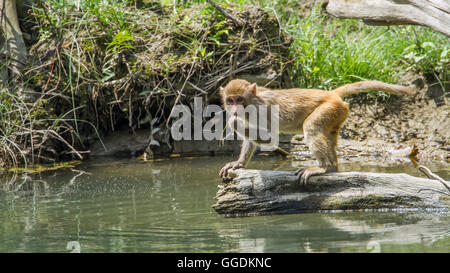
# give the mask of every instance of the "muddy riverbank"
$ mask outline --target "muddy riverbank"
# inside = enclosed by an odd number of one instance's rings
[[[330,89],[339,83],[355,82],[355,75],[327,75],[326,68],[340,69],[329,63],[321,69],[299,59],[314,59],[320,55],[299,55],[295,53],[313,49],[315,38],[287,31],[288,22],[280,20],[275,11],[264,7],[231,5],[226,7],[231,16],[245,23],[240,25],[206,3],[189,5],[175,13],[169,7],[153,2],[138,6],[120,2],[113,5],[84,6],[80,9],[73,6],[60,10],[50,9],[44,1],[21,24],[30,58],[22,72],[27,82],[15,82],[0,91],[1,116],[0,155],[0,167],[41,163],[52,163],[73,160],[84,160],[92,156],[138,157],[145,153],[150,159],[154,156],[236,154],[239,150],[239,142],[207,142],[173,141],[170,137],[170,115],[174,105],[192,105],[193,97],[202,97],[204,104],[221,104],[218,89],[233,78],[243,78],[267,87],[282,88],[305,86]],[[342,129],[338,151],[341,157],[373,156],[386,158],[406,153],[417,146],[420,160],[435,160],[448,162],[450,127],[448,97],[450,93],[445,70],[438,75],[421,75],[412,63],[410,71],[397,82],[394,70],[377,76],[364,76],[369,80],[386,80],[400,84],[415,83],[421,88],[413,98],[389,96],[379,93],[360,94],[345,99],[350,103],[350,116]],[[315,27],[320,23],[320,29],[310,28],[316,32],[326,32],[328,23],[332,24],[344,35],[363,34],[365,29],[352,29],[348,34],[344,25],[314,9],[318,1],[307,1],[299,7],[291,3],[301,14],[284,11],[300,20],[309,17],[317,21],[310,27]],[[299,137],[283,137],[282,148],[292,150],[295,160],[308,159],[309,153]],[[314,73],[326,75],[325,79],[311,83],[307,81]],[[326,39],[341,40],[333,31]],[[403,55],[396,67],[407,61]],[[65,24],[52,24],[67,19]]]

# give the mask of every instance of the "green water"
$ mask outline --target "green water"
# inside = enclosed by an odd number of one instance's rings
[[[406,212],[402,213],[386,212],[370,213],[364,212],[314,213],[236,218],[225,218],[217,214],[211,207],[220,180],[217,176],[219,168],[232,158],[218,157],[198,158],[180,158],[154,162],[143,162],[135,160],[119,160],[97,159],[64,170],[50,171],[36,175],[4,177],[0,185],[0,252],[70,252],[71,245],[81,252],[371,252],[450,252],[450,212]],[[365,164],[342,164],[341,170],[396,172],[405,172],[419,176],[416,170],[407,163],[393,163],[380,168],[378,161]],[[279,160],[256,158],[249,167],[265,169],[294,169],[290,161],[280,167]],[[448,166],[436,164],[432,169],[442,176],[449,178]]]

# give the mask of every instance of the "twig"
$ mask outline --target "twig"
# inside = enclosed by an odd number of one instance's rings
[[[447,181],[446,181],[437,175],[433,173],[426,167],[422,165],[419,165],[418,168],[421,172],[425,174],[429,179],[434,179],[439,181],[440,182],[450,191],[450,186]]]
[[[207,2],[213,6],[216,9],[220,12],[226,17],[231,20],[237,25],[242,27],[245,24],[242,21],[234,17],[230,14],[224,9],[219,5],[213,1],[211,0],[207,0]]]
[[[187,83],[193,88],[198,91],[204,94],[208,94],[207,92],[195,85],[188,81]]]
[[[92,175],[91,173],[79,170],[74,169],[70,169],[74,172],[78,172],[78,174],[76,175],[70,180],[69,185],[75,184],[74,183],[76,179],[77,178],[82,175],[84,174],[88,175]]]

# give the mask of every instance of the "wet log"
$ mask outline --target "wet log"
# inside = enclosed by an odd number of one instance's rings
[[[448,1],[444,0],[380,0],[376,1],[368,0],[354,0],[350,1],[344,0],[329,0],[326,7],[328,13],[336,17],[345,19],[349,18],[358,19],[362,19],[366,24],[375,25],[402,25],[406,24],[427,26],[450,37],[450,5]]]
[[[406,210],[417,209],[448,210],[450,206],[450,200],[449,191],[438,181],[429,179],[414,177],[410,175],[401,173],[381,173],[347,172],[332,173],[311,177],[306,187],[300,186],[293,171],[280,171],[237,169],[229,172],[228,177],[223,180],[224,184],[220,185],[216,197],[217,202],[212,206],[218,213],[228,216],[242,216],[268,214],[296,213],[322,211],[349,210]]]

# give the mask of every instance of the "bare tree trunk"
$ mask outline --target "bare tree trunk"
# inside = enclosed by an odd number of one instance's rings
[[[0,0],[0,24],[2,32],[2,36],[0,43],[1,49],[3,53],[1,58],[5,60],[6,67],[1,67],[1,85],[6,86],[6,81],[10,81],[19,78],[21,75],[21,70],[26,62],[28,54],[20,27],[18,17],[16,3],[18,1],[12,0]]]

